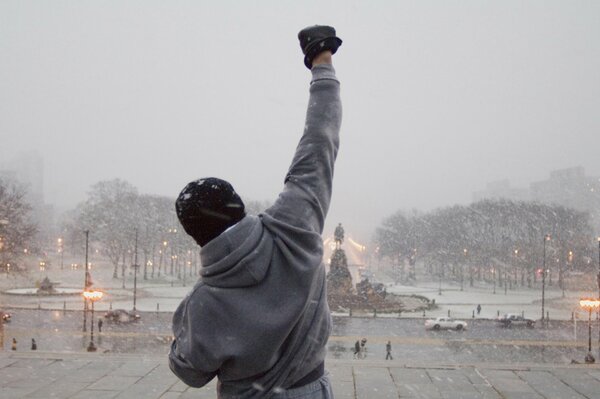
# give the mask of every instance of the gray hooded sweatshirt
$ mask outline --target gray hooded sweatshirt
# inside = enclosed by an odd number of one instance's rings
[[[267,398],[295,384],[324,361],[326,344],[331,328],[331,318],[327,302],[325,270],[322,260],[323,246],[321,235],[331,196],[334,165],[338,147],[342,111],[338,83],[332,65],[318,65],[313,68],[310,95],[304,131],[285,181],[284,189],[273,206],[258,216],[248,216],[201,248],[201,279],[176,310],[173,319],[174,340],[169,356],[171,370],[188,385],[201,388],[217,375],[219,398]]]

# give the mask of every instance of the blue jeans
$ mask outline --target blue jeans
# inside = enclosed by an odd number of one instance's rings
[[[329,373],[325,372],[324,376],[313,382],[303,386],[287,390],[284,392],[276,394],[272,399],[333,399],[334,397],[329,377]]]

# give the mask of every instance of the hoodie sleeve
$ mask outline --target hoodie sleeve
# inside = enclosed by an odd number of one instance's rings
[[[332,184],[335,161],[339,145],[339,133],[341,124],[342,110],[340,95],[340,85],[335,75],[335,70],[331,64],[320,64],[311,69],[312,77],[309,100],[304,131],[296,150],[293,160],[285,179],[284,189],[273,206],[265,212],[272,217],[299,228],[322,234],[325,218],[328,210],[332,193]]]
[[[197,361],[193,348],[193,336],[191,328],[188,328],[191,323],[187,314],[188,297],[180,304],[173,317],[173,329],[174,337],[169,354],[169,366],[172,372],[185,383],[192,387],[198,388],[204,386],[216,376],[216,367],[211,367],[207,358],[203,369],[192,363],[192,359]],[[215,371],[210,371],[211,368],[215,368]]]
[[[197,369],[177,354],[177,342],[175,339],[172,344],[170,353],[169,354],[169,366],[172,372],[181,380],[189,386],[197,388],[202,387],[211,381],[216,376],[216,372],[204,372]]]

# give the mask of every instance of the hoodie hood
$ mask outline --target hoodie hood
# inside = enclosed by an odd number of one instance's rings
[[[209,286],[227,288],[247,287],[260,283],[265,277],[269,268],[273,247],[273,240],[269,238],[269,234],[265,229],[259,218],[255,216],[249,215],[242,219],[239,223],[227,230],[204,246],[200,251],[202,265],[201,274],[203,283]]]

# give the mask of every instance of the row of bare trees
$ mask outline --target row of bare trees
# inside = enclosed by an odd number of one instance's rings
[[[174,208],[174,200],[168,197],[138,193],[136,187],[125,181],[118,179],[106,181],[100,181],[92,186],[87,199],[67,216],[63,228],[65,233],[66,247],[76,248],[81,252],[85,245],[83,232],[87,230],[92,244],[110,261],[113,267],[113,278],[123,277],[128,266],[133,264],[135,247],[135,237],[137,233],[138,262],[143,279],[158,277],[165,274],[174,275],[198,270],[197,245],[179,227]]]
[[[594,255],[596,242],[587,213],[556,205],[505,200],[485,200],[466,206],[459,205],[438,209],[429,213],[409,212],[399,212],[387,218],[376,231],[375,238],[378,256],[389,260],[403,271],[401,278],[416,278],[416,264],[422,264],[426,272],[437,278],[451,279],[472,285],[475,279],[484,279],[505,284],[532,285],[541,274],[544,263],[544,245],[546,250],[545,269],[551,284],[553,275],[557,275],[559,285],[564,288],[564,277],[567,272],[595,270]],[[550,239],[544,244],[544,238],[548,234]]]
[[[127,266],[133,264],[135,245],[135,231],[137,231],[138,262],[143,279],[150,279],[167,275],[180,277],[197,273],[200,268],[198,251],[199,247],[181,228],[175,213],[174,198],[139,193],[136,187],[126,181],[115,179],[96,183],[92,186],[85,201],[80,204],[66,217],[63,229],[65,233],[65,247],[77,248],[80,254],[85,245],[83,232],[87,230],[91,241],[113,265],[113,278],[124,277]],[[257,213],[268,206],[267,202],[249,201],[246,207],[248,213]]]

